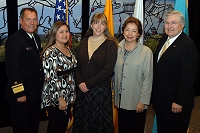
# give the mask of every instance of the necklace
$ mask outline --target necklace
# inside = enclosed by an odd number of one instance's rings
[[[127,51],[132,51],[135,47],[137,45],[133,43],[129,44],[125,43],[124,46]]]

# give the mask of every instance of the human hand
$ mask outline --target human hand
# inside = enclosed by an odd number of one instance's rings
[[[88,90],[89,92],[89,90],[84,82],[83,82],[79,84],[79,88],[82,92],[86,93]]]
[[[172,108],[171,109],[173,113],[178,113],[182,112],[182,106],[173,102],[172,104]]]
[[[142,113],[144,109],[144,104],[140,103],[139,101],[136,108],[136,112],[138,113]]]
[[[59,109],[62,110],[66,110],[67,108],[67,104],[64,98],[62,96],[58,98],[59,104]]]
[[[17,98],[17,102],[26,102],[26,96],[22,96],[22,97]]]

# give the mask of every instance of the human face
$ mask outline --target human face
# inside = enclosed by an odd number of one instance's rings
[[[179,16],[177,14],[173,14],[173,15],[168,16],[165,21],[164,27],[165,33],[170,37],[168,38],[172,38],[179,34],[183,29],[184,28],[184,24],[180,23]]]
[[[68,27],[65,25],[61,25],[63,26],[59,26],[61,27],[57,30],[56,35],[56,44],[64,44],[68,42],[70,34]]]
[[[136,41],[137,37],[139,36],[138,29],[137,25],[134,23],[128,23],[126,27],[125,27],[123,32],[124,36],[125,39],[127,43],[137,42]]]
[[[28,10],[25,10],[24,15],[24,17],[22,18],[20,18],[20,24],[23,30],[24,29],[27,33],[31,34],[36,30],[38,23],[38,21],[37,16],[35,12],[32,12]]]
[[[104,31],[106,28],[106,24],[103,22],[99,21],[97,22],[93,22],[91,25],[92,30],[93,28],[93,35],[95,36],[99,36],[103,35]]]

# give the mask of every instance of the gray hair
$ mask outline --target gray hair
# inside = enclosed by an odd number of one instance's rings
[[[164,23],[166,19],[169,15],[170,16],[176,14],[179,16],[180,23],[184,25],[185,25],[184,17],[182,13],[176,10],[172,10],[168,12],[165,14]]]

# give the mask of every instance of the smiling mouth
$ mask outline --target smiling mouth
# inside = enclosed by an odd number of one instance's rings
[[[96,32],[101,32],[101,30],[96,30]]]
[[[34,26],[30,26],[28,27],[34,29],[36,27]]]
[[[132,39],[134,37],[127,37],[128,39]]]

